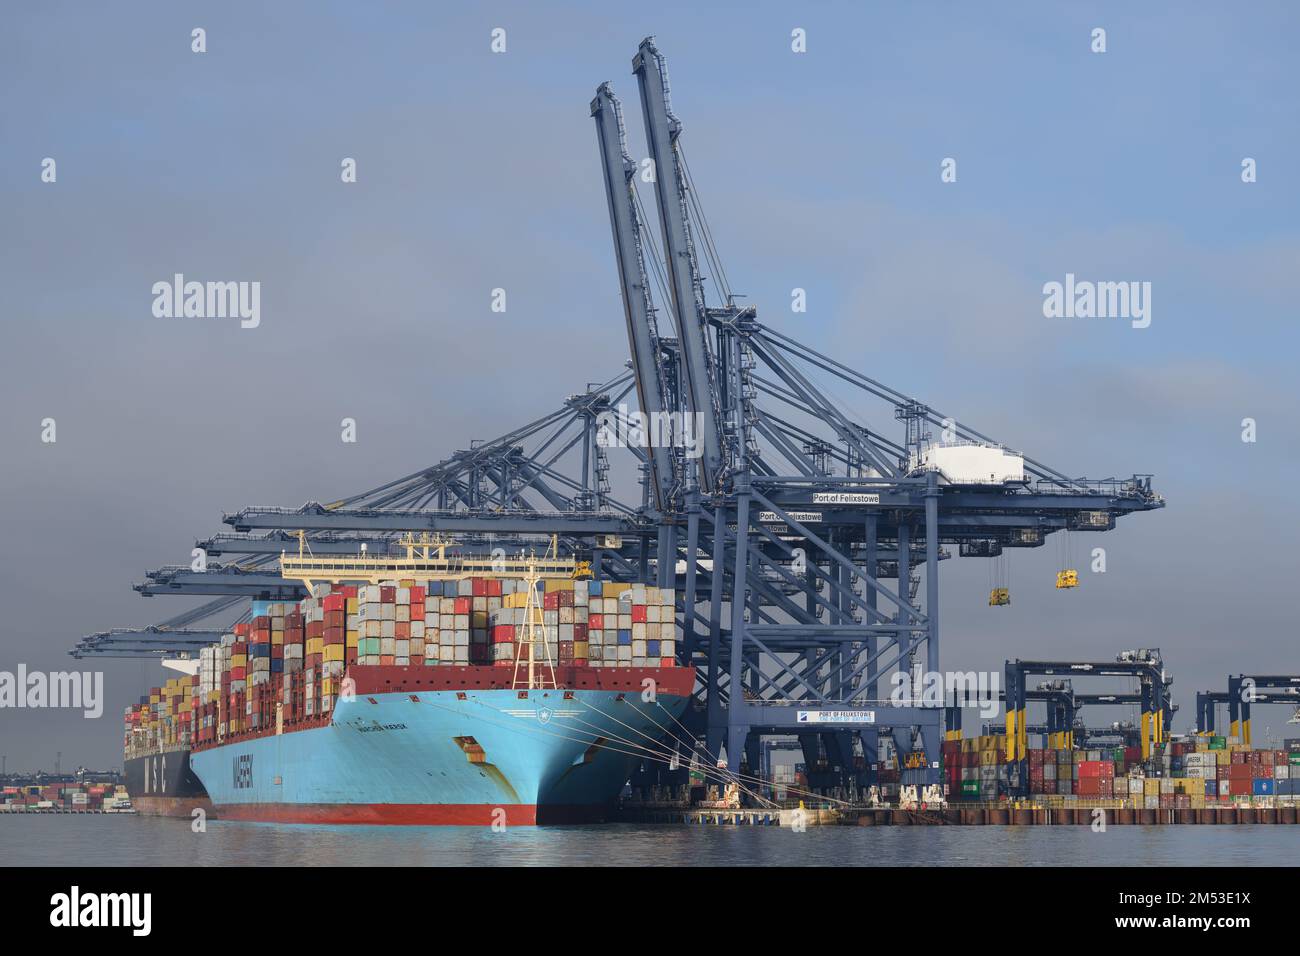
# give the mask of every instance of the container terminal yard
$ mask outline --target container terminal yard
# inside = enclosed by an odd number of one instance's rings
[[[197,540],[207,566],[151,570],[135,588],[144,596],[203,596],[208,602],[149,628],[106,630],[81,639],[72,656],[158,658],[180,673],[126,710],[125,743],[131,797],[142,812],[190,811],[199,800],[221,816],[289,822],[487,823],[503,804],[509,822],[540,823],[587,819],[730,825],[1085,824],[1102,811],[1115,823],[1297,823],[1300,746],[1262,747],[1252,740],[1251,705],[1296,707],[1300,675],[1237,674],[1197,695],[1196,735],[1172,734],[1174,651],[1116,647],[1105,660],[991,662],[1001,722],[969,734],[961,726],[979,694],[944,680],[939,569],[954,556],[991,562],[990,614],[1012,602],[1005,566],[1015,550],[1062,544],[1056,589],[1079,587],[1072,546],[1167,506],[1152,475],[1076,478],[901,390],[766,322],[732,290],[689,166],[663,54],[648,37],[632,59],[653,182],[646,182],[628,149],[622,104],[611,83],[599,84],[590,105],[631,358],[533,421],[370,489],[292,507],[248,507],[222,515],[227,531]],[[1113,703],[1140,707],[1137,724],[1089,726],[1086,719]],[[797,751],[798,774],[778,781],[772,754]]]

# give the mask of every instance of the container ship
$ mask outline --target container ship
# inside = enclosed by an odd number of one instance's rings
[[[204,788],[190,764],[190,749],[180,745],[165,749],[161,748],[132,756],[124,756],[125,788],[137,813],[159,816],[190,817],[195,809],[212,810],[212,805]]]
[[[383,578],[377,569],[394,570],[392,562],[373,558],[374,565],[334,564],[328,569],[338,580],[375,579],[369,585],[320,581],[326,568],[309,568],[301,575],[311,594],[299,603],[254,601],[251,617],[200,653],[198,673],[178,681],[183,693],[161,695],[187,749],[176,751],[167,773],[192,772],[219,818],[285,823],[502,825],[595,822],[605,820],[638,761],[663,758],[673,750],[694,683],[694,669],[677,666],[675,655],[675,594],[672,589],[580,579],[576,561],[529,562],[526,570],[478,573],[463,564],[453,575],[442,557],[430,561],[412,557],[406,571],[437,570],[444,578]]]
[[[124,784],[133,808],[137,813],[155,816],[190,817],[196,808],[211,812],[212,806],[204,788],[190,765],[191,723],[194,708],[193,693],[194,678],[188,674],[167,681],[161,686],[155,687],[134,706],[126,709],[124,732]],[[178,669],[185,668],[185,661],[168,664]]]

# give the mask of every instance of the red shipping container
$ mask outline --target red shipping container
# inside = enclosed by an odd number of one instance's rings
[[[631,609],[632,612],[631,617],[633,623],[647,623],[647,607],[644,605],[633,605]]]
[[[481,578],[472,578],[472,593],[474,597],[487,596],[487,579]]]
[[[381,603],[395,603],[396,597],[396,588],[393,586],[386,586],[380,585],[380,599]]]
[[[558,607],[570,607],[574,606],[574,596],[572,591],[566,590],[555,592],[558,596]]]
[[[515,629],[513,625],[496,625],[493,630],[494,643],[503,644],[507,644],[514,643],[515,638],[514,633]]]
[[[425,603],[426,591],[424,587],[419,585],[410,587],[410,602],[412,605]]]
[[[323,608],[326,613],[333,612],[345,612],[346,608],[346,598],[340,593],[332,593],[327,595],[323,599]]]
[[[470,613],[471,607],[471,599],[468,597],[458,597],[454,599],[454,613],[458,615],[466,615]]]
[[[557,610],[559,607],[559,592],[549,592],[544,595],[543,600],[543,606],[544,610]]]
[[[604,627],[603,614],[589,614],[589,628],[593,630],[602,630]]]
[[[410,622],[394,622],[395,635],[395,639],[406,640],[410,638]]]
[[[495,579],[490,579],[487,583],[487,596],[494,597],[498,597],[502,595],[502,581]]]

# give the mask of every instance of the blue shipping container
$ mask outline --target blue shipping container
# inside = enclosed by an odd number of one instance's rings
[[[1274,780],[1270,779],[1255,779],[1253,782],[1253,792],[1255,796],[1269,796],[1274,795]]]

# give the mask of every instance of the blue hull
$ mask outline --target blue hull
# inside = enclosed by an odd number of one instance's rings
[[[365,694],[337,703],[330,725],[238,741],[194,751],[189,759],[221,818],[305,823],[518,824],[603,820],[640,758],[667,759],[683,732],[678,723],[688,699],[661,694],[656,703],[606,690],[529,691],[524,700],[512,689]]]

